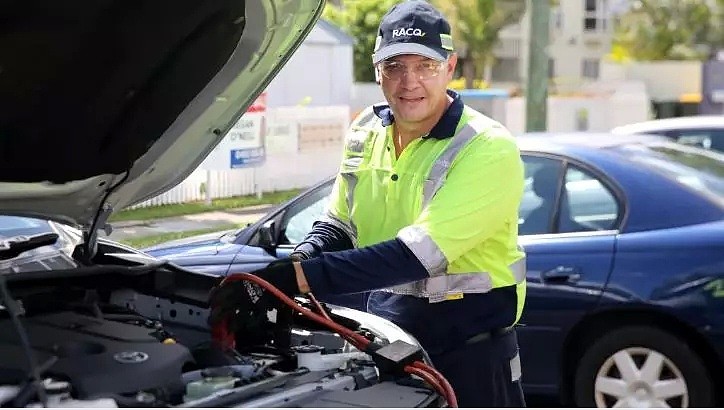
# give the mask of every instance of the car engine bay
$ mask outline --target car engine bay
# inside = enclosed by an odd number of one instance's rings
[[[74,269],[3,274],[4,299],[0,313],[0,405],[7,407],[37,406],[43,403],[50,407],[362,407],[439,407],[445,400],[420,378],[385,370],[368,354],[358,349],[338,334],[290,310],[279,313],[254,335],[237,335],[237,348],[231,352],[221,350],[211,342],[207,322],[208,308],[205,301],[209,290],[220,279],[156,261],[143,263],[133,262],[131,258],[99,252],[99,263]],[[391,345],[385,337],[366,329],[357,321],[336,314],[324,307],[334,320],[380,346]],[[21,320],[23,332],[19,332],[15,319]]]

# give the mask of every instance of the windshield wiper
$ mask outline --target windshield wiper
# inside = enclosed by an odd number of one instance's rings
[[[59,236],[57,233],[46,233],[30,236],[17,236],[1,240],[0,241],[0,260],[6,260],[14,258],[24,252],[44,246],[55,244]]]
[[[246,226],[233,230],[226,232],[220,236],[219,240],[227,240],[228,237],[231,241],[231,239],[234,238],[238,237],[239,234],[246,229],[252,224],[250,223],[249,222]]]

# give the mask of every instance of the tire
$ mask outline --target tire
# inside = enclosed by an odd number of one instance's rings
[[[690,346],[679,338],[670,333],[657,328],[648,326],[627,326],[613,330],[593,339],[588,339],[589,346],[584,352],[575,370],[573,398],[577,407],[613,407],[617,402],[624,407],[664,407],[664,402],[667,407],[715,407],[714,382],[700,356],[692,350]],[[660,364],[658,373],[655,364]],[[650,367],[644,366],[648,362]]]

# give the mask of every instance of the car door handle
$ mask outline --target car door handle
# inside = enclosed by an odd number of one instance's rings
[[[579,269],[575,267],[565,266],[559,266],[555,268],[544,272],[541,275],[544,282],[558,283],[569,282],[573,282],[578,281],[581,277],[581,273]]]

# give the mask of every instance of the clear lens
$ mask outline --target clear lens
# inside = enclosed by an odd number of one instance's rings
[[[397,81],[402,79],[406,73],[410,73],[415,78],[419,80],[426,80],[437,76],[440,74],[443,63],[431,60],[417,63],[410,66],[396,61],[387,61],[380,63],[379,67],[382,75],[388,79]]]

